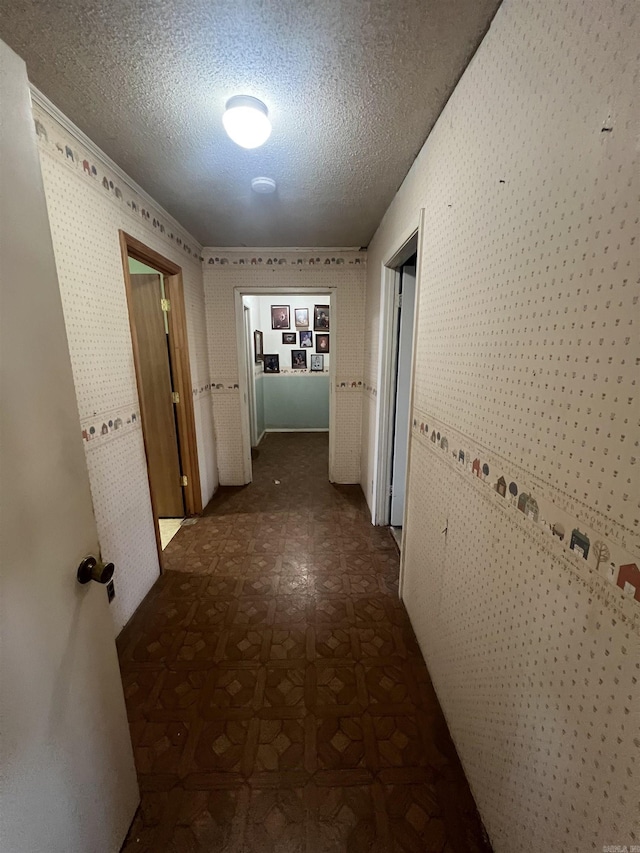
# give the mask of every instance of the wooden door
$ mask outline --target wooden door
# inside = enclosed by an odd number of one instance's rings
[[[138,387],[149,476],[157,517],[181,518],[185,515],[181,481],[181,471],[172,393],[172,386],[168,344],[164,316],[161,305],[161,290],[160,275],[146,274],[131,274],[131,307],[136,330],[137,350],[136,356]]]
[[[77,566],[88,553],[98,556],[98,541],[35,134],[26,69],[21,59],[0,41],[0,101],[3,107],[0,137],[0,249],[2,272],[0,287],[0,530],[2,569],[0,587],[0,763],[2,779],[0,849],[9,853],[111,853],[120,849],[139,801],[135,769],[106,587],[92,581],[83,586],[76,581]]]

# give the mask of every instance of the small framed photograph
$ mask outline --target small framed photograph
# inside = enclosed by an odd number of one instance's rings
[[[282,330],[290,328],[290,307],[287,305],[272,305],[271,308],[272,330]]]
[[[314,305],[314,331],[321,331],[328,332],[330,328],[329,309],[329,305]]]
[[[330,349],[330,334],[316,334],[315,339],[315,345],[316,353],[329,353]]]
[[[263,357],[263,335],[262,331],[254,330],[254,343],[255,359],[255,363],[261,362]]]
[[[311,348],[313,345],[313,332],[309,330],[305,331],[299,331],[300,343],[300,348]]]
[[[309,326],[309,310],[306,308],[296,308],[294,310],[295,324],[296,328],[305,328]]]
[[[296,370],[303,369],[307,369],[307,355],[306,350],[292,350],[292,369]]]
[[[282,332],[282,343],[285,344],[296,345],[296,332]]]
[[[279,358],[279,354],[264,354],[263,357],[263,365],[265,373],[280,373]]]
[[[311,354],[310,359],[310,370],[313,372],[324,372],[324,355],[318,354]]]

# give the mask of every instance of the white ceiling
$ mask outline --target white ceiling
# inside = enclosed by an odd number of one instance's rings
[[[495,13],[500,0],[108,0],[0,0],[0,36],[26,60],[31,81],[205,246],[366,246]],[[274,128],[264,147],[249,152],[227,139],[220,121],[225,102],[233,94],[252,94],[267,103]],[[279,187],[275,196],[258,196],[250,190],[250,179],[260,174],[275,178]]]

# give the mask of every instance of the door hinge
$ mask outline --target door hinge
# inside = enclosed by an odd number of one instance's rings
[[[402,309],[403,294],[401,293],[398,294],[397,304],[398,308]]]
[[[182,474],[180,483],[183,487],[188,485],[188,477],[185,475],[183,475]]]
[[[161,308],[163,312],[169,312],[170,308],[170,300],[166,298],[162,298],[161,301]]]
[[[172,402],[177,405],[180,401],[180,399],[179,392],[172,392]]]
[[[388,489],[388,493],[389,497],[393,497],[393,486],[391,485],[389,485]]]

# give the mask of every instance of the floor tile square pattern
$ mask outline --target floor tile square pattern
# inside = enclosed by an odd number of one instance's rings
[[[195,525],[182,526],[164,550],[165,571],[119,638],[118,648],[142,801],[122,850],[130,853],[394,853],[485,853],[491,851],[404,608],[398,597],[399,552],[389,531],[373,527],[360,487],[331,485],[327,475],[328,441],[326,434],[269,434],[254,453],[253,483],[243,488],[221,488]]]

